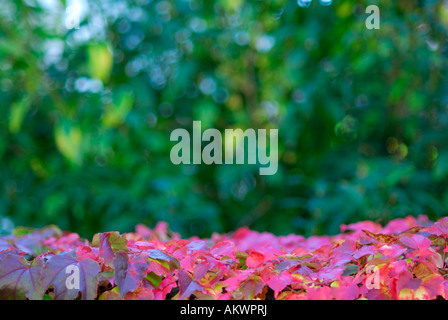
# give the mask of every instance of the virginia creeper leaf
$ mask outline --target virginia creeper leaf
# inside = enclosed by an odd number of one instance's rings
[[[127,253],[123,251],[117,251],[115,254],[115,258],[113,264],[115,271],[115,282],[118,286],[120,292],[120,296],[123,298],[128,292],[133,292],[141,285],[142,281],[147,275],[147,270],[148,262],[144,257],[140,256],[133,255],[129,257]]]
[[[29,265],[25,258],[13,251],[7,251],[0,255],[0,299],[14,299],[14,300],[27,298],[31,300],[37,300],[42,298],[44,290],[40,284],[39,281],[43,264],[40,259],[36,259]]]
[[[103,233],[103,234],[106,239],[108,235],[109,237],[109,243],[103,241],[103,243],[101,240],[100,234],[95,234],[92,241],[92,246],[96,247],[100,247],[102,243],[103,246],[104,246],[104,250],[108,251],[109,248],[105,246],[110,246],[110,248],[114,252],[119,251],[117,250],[127,251],[129,250],[127,246],[127,240],[125,236],[124,235],[120,235],[118,231],[114,231],[110,232]]]
[[[80,261],[76,259],[72,253],[63,252],[50,258],[45,264],[42,270],[42,276],[41,281],[42,287],[46,290],[52,285],[54,289],[55,296],[55,300],[74,300],[80,291],[83,300],[92,300],[96,298],[98,286],[98,275],[100,268],[98,262],[88,258]],[[72,274],[67,271],[69,266],[77,267],[79,278],[79,288],[74,288],[72,289],[67,286],[67,280]]]

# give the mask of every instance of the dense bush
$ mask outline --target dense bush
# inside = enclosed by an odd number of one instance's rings
[[[315,236],[308,238],[298,235],[276,237],[270,233],[259,233],[244,227],[231,234],[213,234],[210,239],[181,239],[177,233],[168,232],[166,223],[159,223],[153,231],[142,225],[137,225],[136,232],[120,235],[117,231],[95,234],[91,243],[70,232],[61,232],[57,227],[49,227],[39,230],[19,228],[11,235],[0,238],[0,274],[0,298],[7,299],[165,299],[230,299],[234,300],[263,299],[440,299],[448,298],[448,287],[446,259],[448,230],[448,217],[433,224],[424,216],[393,220],[383,228],[379,225],[370,221],[341,226],[341,234],[334,236]],[[79,270],[79,289],[67,289],[67,280],[73,270],[66,271],[68,266],[77,266]]]
[[[64,23],[65,11],[61,1],[2,0],[0,15],[0,202],[0,229],[10,231],[13,224],[37,227],[53,224],[89,238],[96,232],[110,230],[129,232],[138,223],[151,225],[160,220],[167,221],[172,229],[185,235],[209,236],[213,232],[226,232],[248,224],[252,229],[280,234],[336,234],[341,223],[382,219],[381,224],[393,218],[424,214],[434,220],[447,212],[448,134],[446,63],[447,3],[442,1],[390,0],[377,1],[381,11],[381,30],[367,30],[365,7],[376,2],[354,0],[312,1],[309,7],[302,6],[307,1],[174,0],[84,0],[80,29],[67,30]],[[192,120],[202,120],[204,126],[219,128],[279,128],[279,172],[273,177],[260,177],[256,166],[215,166],[197,165],[174,166],[169,160],[169,133],[177,127],[191,128]]]

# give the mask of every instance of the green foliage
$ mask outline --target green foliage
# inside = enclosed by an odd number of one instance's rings
[[[80,29],[66,30],[64,3],[57,1],[19,1],[3,0],[0,12],[0,215],[0,228],[7,229],[11,219],[16,225],[41,226],[52,223],[90,238],[94,233],[109,230],[131,231],[138,222],[153,225],[160,220],[168,221],[174,231],[202,236],[232,230],[241,225],[282,234],[293,232],[307,234],[336,233],[340,224],[366,219],[388,220],[409,215],[427,214],[432,220],[447,213],[448,195],[446,180],[448,175],[446,69],[448,6],[441,1],[398,0],[370,1],[336,0],[330,5],[323,5],[316,0],[308,7],[300,7],[296,1],[185,0],[116,0],[83,2],[88,9],[82,11]],[[275,176],[258,176],[258,169],[250,165],[173,165],[170,161],[170,131],[180,127],[190,129],[193,120],[202,120],[204,128],[279,128],[279,170]],[[377,4],[381,11],[381,30],[367,30],[365,8],[371,4]]]

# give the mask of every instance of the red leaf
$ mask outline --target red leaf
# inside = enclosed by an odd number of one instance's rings
[[[177,287],[175,278],[173,276],[169,275],[164,278],[160,284],[158,289],[154,289],[153,291],[155,300],[164,300],[167,294],[171,292],[173,288]]]
[[[284,271],[279,274],[277,274],[273,272],[268,269],[264,269],[261,274],[263,280],[270,288],[274,290],[274,297],[277,298],[278,294],[289,285],[291,284],[293,280],[289,272],[285,271]]]
[[[337,300],[353,300],[358,298],[359,294],[359,290],[358,286],[347,277],[346,276],[343,280],[339,281],[339,284],[335,286],[332,283],[332,293],[333,297]]]
[[[307,299],[312,300],[330,300],[334,297],[332,297],[332,292],[331,288],[324,286],[325,287],[310,288],[307,292]]]
[[[136,290],[136,291],[127,293],[124,298],[126,300],[154,300],[154,296],[153,291],[151,288],[143,287],[141,287]]]
[[[398,299],[407,299],[405,300],[413,299],[415,291],[419,288],[422,282],[420,279],[414,279],[411,273],[407,271],[404,271],[399,277],[396,283],[396,288]]]
[[[246,261],[246,265],[251,268],[256,268],[260,267],[264,264],[265,260],[265,255],[257,251],[250,250],[250,253]]]
[[[358,259],[364,256],[369,255],[375,255],[377,251],[377,249],[373,246],[364,246],[360,249],[354,251],[353,258]]]
[[[309,251],[303,248],[297,248],[292,251],[291,250],[291,254],[299,257],[310,256],[313,254]]]
[[[227,241],[222,241],[214,245],[211,250],[211,254],[218,258],[220,258],[226,256],[230,258],[231,259],[236,259],[235,254],[235,253],[237,249],[235,245],[232,241],[226,240]]]
[[[265,286],[260,277],[255,277],[253,278],[248,280],[244,282],[241,286],[241,291],[245,299],[250,300],[254,299],[256,296],[260,294]]]
[[[203,291],[203,287],[198,284],[194,281],[192,279],[189,274],[185,271],[180,269],[178,271],[179,293],[178,300],[184,300],[190,297],[197,290],[202,292]]]
[[[108,232],[104,233],[100,233],[99,236],[99,255],[102,259],[103,257],[104,262],[107,266],[112,267],[115,255],[110,242],[111,234]]]
[[[431,245],[431,241],[427,238],[423,236],[416,234],[417,235],[412,235],[405,237],[401,238],[400,241],[407,246],[413,249],[421,250],[422,249],[426,249],[430,247]]]
[[[87,246],[79,246],[76,250],[76,255],[78,259],[78,260],[91,259],[97,261],[98,261],[98,250],[99,249],[93,248],[96,249],[96,252],[93,251],[91,247]]]
[[[207,245],[205,241],[201,240],[196,240],[198,241],[193,241],[191,242],[186,246],[188,250],[187,254],[191,254],[198,251],[208,252],[209,250]]]
[[[378,250],[380,254],[384,256],[388,256],[393,258],[397,258],[403,254],[408,250],[402,246],[398,244],[393,244],[391,245],[385,245],[379,248]]]
[[[227,291],[232,291],[236,290],[243,281],[246,280],[253,271],[251,270],[241,270],[243,271],[239,271],[236,275],[234,274],[230,274],[228,278],[222,282],[223,287],[227,287],[226,288]]]
[[[444,279],[442,276],[434,274],[424,279],[421,285],[425,292],[423,294],[422,298],[432,300],[437,298],[437,296],[441,296],[445,298],[444,284]]]
[[[444,237],[448,237],[448,217],[446,217],[435,223],[434,224],[434,225],[429,228],[426,229],[429,233],[437,235],[443,235]]]
[[[115,271],[115,282],[118,286],[120,292],[120,296],[123,297],[129,292],[135,291],[141,284],[143,280],[147,274],[147,270],[148,264],[147,260],[140,256],[134,255],[129,256],[126,252],[122,251],[117,251],[115,254],[115,258],[113,264]]]

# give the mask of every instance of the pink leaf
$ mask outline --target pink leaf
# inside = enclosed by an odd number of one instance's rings
[[[144,277],[146,276],[148,263],[147,260],[142,257],[134,255],[128,256],[127,252],[121,251],[117,251],[115,254],[115,258],[113,264],[115,271],[115,283],[117,283],[120,292],[120,296],[123,297],[129,292],[135,291],[141,284]]]
[[[401,238],[400,241],[407,246],[413,249],[421,250],[422,249],[426,249],[430,247],[431,245],[431,241],[427,238],[421,235],[415,234],[413,235],[409,235],[411,236]]]
[[[236,248],[233,242],[228,240],[226,240],[218,243],[213,246],[210,252],[216,257],[220,258],[226,256],[230,258],[231,259],[236,259],[235,254]]]
[[[257,251],[250,250],[250,253],[246,261],[246,265],[251,268],[257,268],[263,265],[265,261],[265,255]]]
[[[188,298],[196,291],[203,291],[203,287],[198,284],[194,281],[191,278],[188,273],[183,270],[178,270],[179,292],[178,300],[184,300]]]

